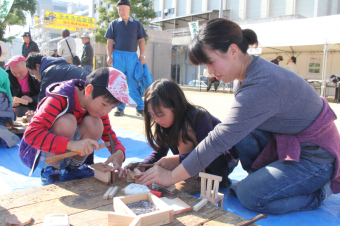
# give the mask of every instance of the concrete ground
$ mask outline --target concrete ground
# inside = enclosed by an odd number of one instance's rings
[[[201,92],[198,91],[198,87],[193,87],[183,86],[181,87],[185,94],[187,98],[192,104],[199,105],[205,108],[213,115],[218,118],[222,121],[228,113],[232,102],[235,96],[231,93],[228,93],[229,89],[226,89],[224,93],[221,87],[218,88],[217,92],[211,90],[207,93],[206,88],[202,88]],[[115,110],[110,113],[110,119],[112,127],[118,127],[141,134],[145,134],[144,131],[144,127],[143,118],[135,114],[136,110],[128,106],[125,109],[125,115],[116,118],[113,114]],[[335,103],[334,104],[332,100],[328,102],[336,115],[340,115],[340,104]],[[340,132],[340,120],[336,120],[336,124]]]

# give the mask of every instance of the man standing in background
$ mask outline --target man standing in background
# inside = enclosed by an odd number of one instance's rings
[[[93,70],[93,49],[90,43],[90,37],[88,33],[84,33],[81,37],[83,45],[83,52],[81,58],[81,65],[84,70],[86,70],[91,73]]]
[[[2,69],[6,69],[4,67],[4,63],[5,59],[9,56],[9,53],[7,47],[4,42],[0,41],[0,66]]]
[[[75,56],[76,54],[76,43],[74,39],[70,35],[70,33],[68,29],[64,29],[61,34],[63,38],[62,40],[58,42],[58,55],[59,55],[63,58],[69,63],[73,64],[73,62],[72,55]],[[71,53],[72,50],[72,54]]]
[[[22,48],[22,54],[25,58],[27,57],[29,53],[34,52],[40,52],[40,51],[37,44],[31,39],[31,34],[28,32],[24,32],[23,37],[22,35],[24,42]]]
[[[277,58],[269,62],[275,63],[273,64],[279,65],[279,62],[283,61],[283,57],[282,56],[278,56]]]
[[[129,93],[133,100],[137,103],[136,114],[143,116],[144,104],[141,93],[139,91],[138,83],[134,76],[135,68],[139,60],[144,65],[145,63],[145,38],[147,36],[142,24],[138,21],[130,17],[130,4],[128,0],[118,0],[117,5],[118,11],[120,18],[113,21],[110,24],[105,35],[107,39],[107,64],[112,67],[119,70],[125,74],[127,78]],[[125,104],[119,106],[114,114],[116,116],[120,116],[124,114]],[[137,49],[137,42],[138,40],[140,51],[140,55],[139,59],[136,53]],[[112,48],[114,43],[114,49]]]
[[[58,50],[56,49],[54,49],[54,53],[50,56],[53,57],[60,57],[58,54]]]

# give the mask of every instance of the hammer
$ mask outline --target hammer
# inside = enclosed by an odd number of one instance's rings
[[[79,153],[77,152],[72,152],[72,151],[60,155],[56,155],[51,157],[46,158],[45,161],[47,163],[49,163],[63,159],[77,155],[79,155]],[[99,149],[105,147],[109,146],[110,144],[111,150],[111,154],[116,153],[115,144],[110,134],[109,133],[109,137],[110,141],[108,142],[99,144]]]
[[[138,162],[137,163],[133,163],[129,168],[129,170],[133,171],[136,167],[152,167],[155,165],[153,164],[145,164]]]

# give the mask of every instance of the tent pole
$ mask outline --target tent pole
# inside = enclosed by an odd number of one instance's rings
[[[323,97],[325,97],[325,93],[326,83],[325,79],[326,79],[327,63],[328,50],[328,46],[327,41],[324,45],[324,51],[323,49],[324,54],[323,59],[322,78],[321,95]]]

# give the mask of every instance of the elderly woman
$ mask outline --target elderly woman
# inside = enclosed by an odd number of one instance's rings
[[[143,184],[158,183],[165,185],[169,185],[185,179],[198,173],[226,150],[230,149],[236,152],[244,169],[250,174],[235,187],[235,192],[242,205],[251,210],[265,213],[282,214],[294,211],[303,211],[317,209],[327,197],[334,193],[340,193],[340,173],[339,169],[340,145],[340,137],[334,122],[336,116],[325,99],[321,98],[309,84],[296,74],[286,69],[271,63],[257,56],[251,56],[247,54],[248,45],[258,44],[256,33],[249,29],[243,30],[234,22],[224,19],[214,19],[206,23],[189,46],[189,58],[194,65],[205,64],[209,72],[226,83],[238,80],[240,85],[235,93],[235,99],[229,112],[226,117],[190,154],[179,166],[172,171],[168,171],[158,166],[151,168],[141,178]]]

